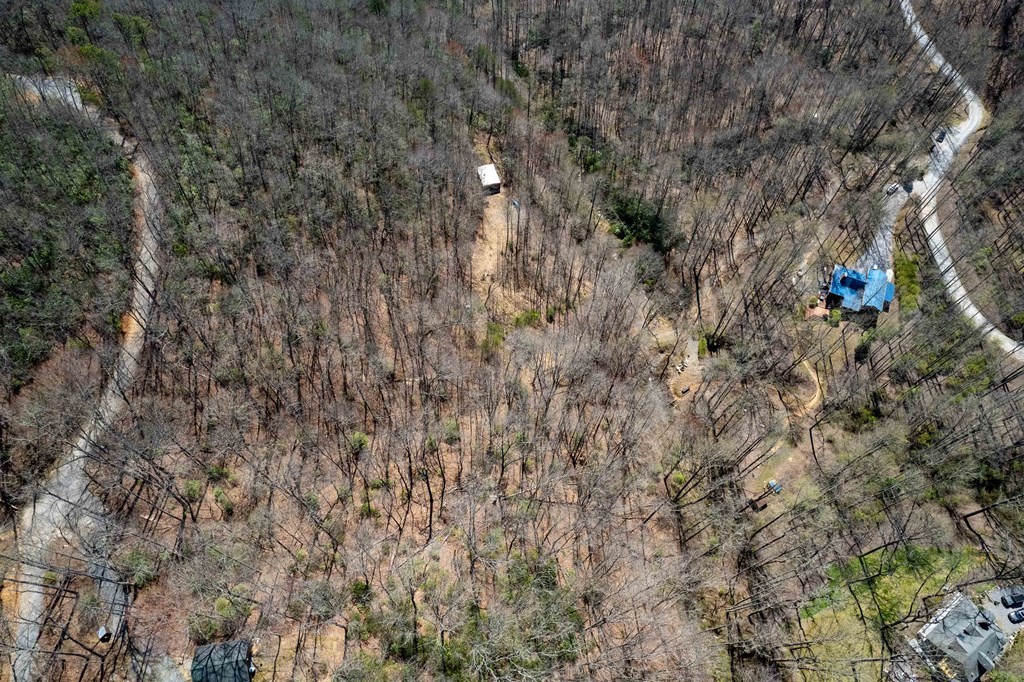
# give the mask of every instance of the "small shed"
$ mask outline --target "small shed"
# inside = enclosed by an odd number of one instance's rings
[[[487,164],[477,168],[477,173],[481,183],[484,193],[490,195],[499,193],[501,188],[501,179],[497,172],[496,168],[494,164]]]
[[[192,682],[250,682],[257,671],[252,661],[252,648],[249,640],[237,640],[227,642],[204,645],[196,648],[191,667]]]

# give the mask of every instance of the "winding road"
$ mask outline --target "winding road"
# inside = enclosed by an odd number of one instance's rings
[[[966,102],[967,117],[948,130],[944,141],[936,144],[930,156],[930,166],[923,179],[914,183],[911,194],[922,200],[922,211],[929,247],[936,261],[949,296],[968,321],[980,331],[986,339],[994,343],[1005,353],[1024,364],[1024,344],[1013,340],[986,319],[983,313],[973,304],[957,272],[940,228],[938,216],[938,190],[953,160],[966,141],[981,125],[985,112],[982,102],[959,73],[943,57],[922,27],[909,0],[900,0],[900,5],[907,25],[935,68],[954,82]],[[896,217],[894,212],[888,230],[889,253],[891,258],[892,223]],[[886,203],[887,216],[890,202]]]
[[[153,310],[158,269],[158,247],[162,221],[162,209],[150,159],[142,150],[128,141],[113,120],[102,116],[96,108],[84,104],[74,83],[63,79],[11,77],[25,98],[42,104],[70,107],[101,127],[109,138],[129,155],[135,189],[134,208],[138,242],[131,306],[126,316],[118,359],[95,412],[85,423],[73,447],[58,460],[33,503],[22,510],[18,526],[19,573],[17,615],[12,666],[15,682],[28,682],[38,676],[35,651],[45,611],[44,577],[50,566],[49,554],[63,543],[81,551],[98,586],[101,598],[109,610],[107,626],[116,636],[121,633],[129,598],[108,562],[113,529],[99,501],[90,493],[84,463],[98,452],[100,436],[129,408],[125,395],[139,372],[147,327]]]

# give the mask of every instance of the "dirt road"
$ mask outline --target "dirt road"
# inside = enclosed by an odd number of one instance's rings
[[[972,325],[981,331],[986,339],[996,344],[1003,352],[1024,364],[1024,344],[1016,342],[994,326],[972,302],[956,270],[940,228],[938,217],[938,189],[953,160],[966,141],[981,125],[985,112],[983,104],[959,73],[944,59],[919,22],[910,0],[901,0],[900,4],[906,23],[935,68],[952,80],[960,91],[967,105],[967,117],[950,129],[941,143],[937,142],[930,156],[930,166],[923,179],[914,183],[912,194],[923,199],[922,209],[929,247],[937,263],[950,298]]]
[[[163,209],[155,186],[152,164],[146,154],[128,142],[112,120],[104,118],[96,109],[84,104],[74,84],[62,79],[34,79],[16,76],[14,80],[26,98],[47,106],[66,106],[76,110],[102,127],[107,135],[130,156],[135,190],[134,208],[138,242],[131,307],[125,321],[119,357],[96,410],[83,426],[81,433],[71,449],[60,459],[45,481],[33,504],[25,507],[19,518],[18,549],[20,560],[17,618],[12,668],[17,682],[27,682],[37,677],[35,650],[40,633],[45,604],[43,586],[50,552],[61,542],[84,551],[100,593],[112,612],[107,627],[116,633],[122,629],[124,612],[128,605],[127,592],[113,579],[113,572],[107,564],[106,537],[111,530],[101,504],[89,491],[84,464],[95,452],[99,438],[127,408],[125,394],[133,382],[140,367],[146,329],[153,309],[158,266],[157,256]]]

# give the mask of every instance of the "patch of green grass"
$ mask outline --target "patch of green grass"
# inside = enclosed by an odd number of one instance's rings
[[[801,618],[812,618],[817,614],[824,610],[833,606],[837,603],[838,596],[834,587],[830,586],[825,591],[817,595],[813,599],[800,609]]]
[[[982,557],[972,549],[950,550],[910,546],[891,552],[875,552],[860,559],[854,558],[843,563],[830,566],[826,571],[828,581],[819,593],[801,609],[801,617],[809,621],[806,625],[810,639],[820,638],[822,643],[815,646],[815,654],[824,658],[846,652],[838,658],[873,657],[882,651],[882,630],[898,622],[921,607],[920,597],[940,593],[944,587],[953,587],[974,567],[983,561]]]
[[[894,272],[896,293],[899,299],[900,310],[908,313],[918,309],[918,300],[921,289],[919,274],[919,267],[916,256],[908,256],[901,252],[896,252],[894,259]]]

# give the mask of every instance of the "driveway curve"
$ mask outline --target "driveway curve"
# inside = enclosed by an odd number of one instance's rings
[[[1005,353],[1024,364],[1024,343],[1013,340],[991,323],[971,300],[958,274],[939,225],[938,212],[938,190],[953,160],[966,141],[981,125],[985,111],[981,101],[959,73],[944,58],[921,26],[910,0],[900,0],[900,6],[908,27],[934,67],[954,82],[965,100],[967,117],[948,130],[943,142],[936,144],[930,156],[930,165],[923,179],[914,183],[912,194],[922,200],[922,211],[929,247],[935,259],[950,298],[972,325],[978,329],[987,340],[995,344]]]

